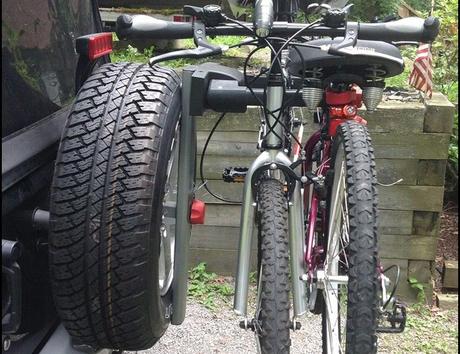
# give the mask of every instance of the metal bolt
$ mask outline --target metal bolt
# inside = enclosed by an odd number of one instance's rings
[[[304,281],[308,281],[308,278],[309,280],[308,274],[303,274],[300,276],[300,280]]]
[[[272,170],[276,170],[277,169],[277,165],[274,163],[273,162],[270,166],[271,171]]]
[[[300,180],[302,184],[303,183],[307,183],[308,182],[308,178],[305,176],[301,176]]]
[[[160,233],[164,239],[165,238],[167,237],[167,232],[166,228],[164,224],[162,224],[160,228]]]
[[[301,323],[297,321],[292,321],[291,320],[290,327],[293,331],[298,330],[302,329],[301,328]]]

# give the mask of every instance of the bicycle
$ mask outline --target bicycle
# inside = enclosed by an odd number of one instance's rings
[[[323,353],[373,353],[377,351],[377,332],[403,332],[406,320],[405,306],[394,297],[400,270],[393,267],[383,271],[377,253],[377,183],[373,150],[365,120],[357,114],[363,103],[368,111],[374,111],[382,98],[385,78],[400,74],[404,66],[398,45],[434,41],[439,30],[439,21],[432,17],[425,20],[416,17],[383,23],[354,23],[346,20],[351,4],[341,9],[311,3],[304,11],[321,11],[320,19],[309,23],[293,23],[298,1],[255,0],[253,23],[238,21],[223,14],[219,5],[184,6],[184,13],[194,18],[192,24],[161,21],[143,15],[118,17],[117,35],[126,39],[194,39],[197,48],[166,53],[150,59],[149,65],[106,64],[81,86],[75,107],[60,145],[51,204],[51,264],[59,269],[52,274],[57,310],[75,341],[96,348],[137,350],[152,346],[164,333],[169,323],[179,326],[185,317],[191,224],[202,223],[204,218],[204,204],[195,199],[195,192],[201,186],[217,198],[226,199],[211,192],[204,177],[202,166],[208,143],[227,112],[244,112],[249,105],[260,106],[262,116],[258,145],[260,154],[249,168],[226,168],[222,178],[228,182],[244,182],[234,311],[245,318],[239,323],[242,328],[254,330],[260,353],[289,353],[291,330],[299,330],[297,319],[308,311],[322,315]],[[183,68],[182,79],[171,70],[159,66],[158,63],[177,58],[206,58],[220,54],[229,48],[208,43],[206,36],[243,35],[249,37],[236,46],[251,45],[256,48],[249,53],[242,72],[212,62]],[[201,185],[195,185],[196,119],[209,109],[222,113],[204,145],[200,169]],[[258,230],[258,275],[257,311],[251,320],[247,314],[250,255],[254,224]],[[80,190],[71,182],[75,145],[83,145],[93,169],[80,177]],[[270,66],[254,76],[247,73],[248,60],[262,47],[271,50]],[[321,128],[303,144],[303,120],[295,116],[293,107],[306,107]],[[68,268],[83,276],[72,299],[84,300],[77,306],[81,315],[75,320],[75,309],[62,291],[70,288],[75,276],[65,277]],[[63,201],[78,199],[84,193],[84,214],[63,207]],[[70,247],[81,244],[88,251],[68,261]],[[97,108],[94,99],[88,103],[87,98],[101,96],[106,108]],[[390,291],[390,279],[385,274],[395,268],[396,278]],[[81,228],[63,239],[69,224]],[[293,298],[293,317],[290,317],[290,290]],[[82,125],[86,129],[83,138],[78,139]],[[105,274],[98,279],[93,267]],[[387,320],[391,325],[379,325],[379,320]],[[88,121],[99,128],[91,130]],[[129,326],[124,321],[135,318]]]

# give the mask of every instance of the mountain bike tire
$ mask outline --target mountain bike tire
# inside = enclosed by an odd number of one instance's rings
[[[378,295],[377,218],[377,189],[374,153],[369,134],[365,126],[352,121],[341,124],[333,141],[331,165],[333,177],[328,188],[328,212],[329,226],[340,223],[341,231],[340,240],[332,233],[328,236],[325,268],[328,275],[334,275],[333,264],[337,264],[337,275],[348,275],[347,289],[337,292],[338,318],[333,319],[328,317],[332,312],[330,308],[336,305],[325,294],[324,301],[322,326],[323,342],[323,353],[343,353],[362,354],[377,353],[377,339],[376,332],[378,313]],[[328,342],[328,337],[337,339],[337,331],[333,332],[335,320],[339,322],[338,342],[344,345],[339,350]],[[342,217],[341,224],[334,216],[333,207],[338,205],[335,198],[341,202]],[[346,334],[339,328],[342,322]],[[345,188],[340,188],[340,180]]]
[[[259,253],[258,309],[255,318],[257,323],[256,328],[256,340],[258,340],[259,349],[262,354],[274,354],[289,353],[291,343],[290,336],[290,323],[289,312],[290,308],[289,289],[290,280],[289,275],[288,215],[288,208],[286,194],[280,181],[273,179],[263,179],[258,186],[257,199],[258,203]]]

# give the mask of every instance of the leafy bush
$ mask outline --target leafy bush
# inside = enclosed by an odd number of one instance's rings
[[[424,284],[420,283],[415,277],[409,277],[408,279],[409,285],[410,283],[411,288],[417,291],[417,300],[419,304],[426,304],[426,299],[425,288]]]
[[[458,11],[458,0],[437,0],[435,8],[434,15],[441,20],[441,26],[440,33],[437,40],[433,44],[434,74],[434,81],[436,88],[446,95],[452,103],[458,104]],[[458,188],[458,111],[454,119],[454,127],[451,139],[451,144],[449,150],[449,161],[448,172],[446,178],[446,190],[455,192]]]
[[[425,0],[405,0],[403,1],[416,10],[424,14],[428,14],[431,9],[431,1]]]
[[[233,295],[234,291],[232,286],[220,278],[218,278],[216,274],[207,272],[206,267],[206,263],[203,262],[199,264],[189,272],[189,283],[188,292],[189,296],[193,297],[200,303],[210,310],[214,310],[216,307],[215,301],[219,298],[224,298]]]
[[[383,18],[388,15],[397,14],[397,10],[401,0],[388,0],[384,1],[380,0],[353,0],[349,2],[355,4],[351,10],[350,18],[369,22],[375,17]]]

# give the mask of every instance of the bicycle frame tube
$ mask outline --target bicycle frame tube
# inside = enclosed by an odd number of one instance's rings
[[[280,109],[276,114],[275,112],[273,117],[270,113],[267,117],[268,126],[273,126],[273,132],[269,133],[266,139],[266,145],[270,148],[277,147],[281,146],[282,142],[280,138],[283,136],[283,128],[281,124],[276,124],[276,119],[280,117],[282,113]],[[283,86],[269,86],[267,89],[267,111],[275,111],[281,108],[283,98]]]
[[[314,247],[315,233],[317,222],[318,210],[320,206],[320,199],[315,191],[313,191],[311,198],[308,214],[308,227],[306,237],[306,244],[305,263],[307,266],[309,282],[313,279],[314,273],[316,269],[318,260],[317,253],[314,253],[313,245]],[[309,171],[312,169],[312,156],[315,145],[319,142],[321,135],[321,131],[318,131],[311,136],[306,145],[305,152],[306,150],[306,156],[305,169]],[[329,168],[328,161],[330,158],[330,141],[325,141],[323,149],[323,154],[320,166],[318,168],[318,174],[324,176],[327,172]],[[323,216],[323,220],[321,220],[324,229],[324,214]],[[305,198],[309,198],[307,192]]]
[[[294,318],[302,315],[307,311],[306,285],[302,278],[305,266],[304,259],[304,234],[305,234],[303,218],[304,211],[300,185],[300,182],[297,183],[288,208],[289,214],[289,238],[290,252],[291,272],[292,286],[293,300]]]
[[[250,267],[250,260],[254,219],[254,210],[255,206],[251,181],[254,172],[271,161],[271,157],[269,152],[265,151],[257,157],[250,167],[245,178],[241,215],[240,226],[240,234],[238,258],[237,269],[235,284],[234,311],[239,315],[246,316],[247,310],[248,287]]]
[[[189,222],[189,213],[191,202],[193,195],[196,146],[195,131],[195,123],[193,117],[190,116],[190,96],[193,68],[188,67],[183,69],[182,80],[182,110],[180,130],[178,172],[178,187],[176,211],[176,231],[175,254],[175,262],[173,282],[173,295],[171,324],[178,325],[184,321],[185,315],[187,293],[188,271],[189,245],[191,230],[191,225]]]

